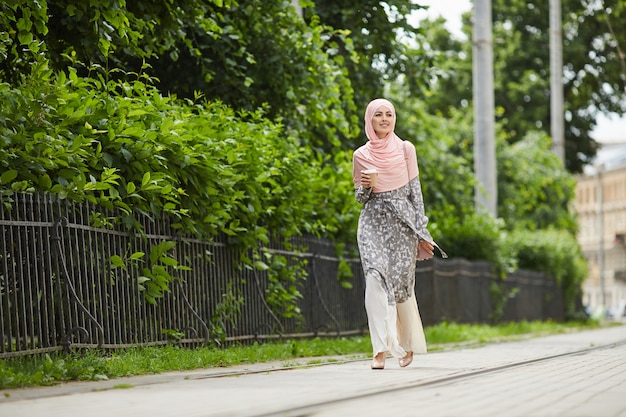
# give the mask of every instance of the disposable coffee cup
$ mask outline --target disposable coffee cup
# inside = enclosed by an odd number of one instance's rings
[[[376,169],[367,169],[369,170],[365,170],[364,173],[370,175],[371,182],[370,185],[373,188],[375,186],[377,179],[377,175],[378,173]]]

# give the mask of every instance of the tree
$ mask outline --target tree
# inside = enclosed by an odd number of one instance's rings
[[[193,100],[200,96],[219,100],[234,108],[250,111],[263,108],[267,117],[280,122],[291,132],[297,132],[303,144],[325,153],[335,152],[339,149],[354,149],[359,143],[363,105],[374,97],[384,95],[385,83],[402,75],[411,88],[424,85],[428,58],[422,49],[409,47],[418,30],[409,23],[409,14],[420,7],[409,0],[377,1],[302,1],[305,19],[300,18],[288,0],[228,0],[134,1],[116,0],[109,2],[68,0],[50,1],[18,0],[16,5],[2,7],[18,14],[39,4],[44,8],[46,33],[36,37],[45,41],[46,53],[53,69],[60,70],[78,63],[89,64],[79,75],[88,75],[96,64],[107,70],[115,69],[117,77],[124,78],[124,74],[145,72],[159,80],[157,85],[162,92]],[[0,69],[8,79],[18,77],[22,70],[13,62]]]
[[[251,111],[263,107],[268,118],[281,121],[288,131],[297,133],[303,144],[328,153],[343,146],[342,138],[356,136],[357,121],[352,97],[353,91],[345,66],[346,62],[356,58],[349,49],[347,55],[338,55],[332,38],[341,39],[349,45],[344,33],[323,25],[315,17],[306,24],[295,12],[289,1],[244,0],[231,7],[220,10],[221,37],[206,36],[204,28],[193,21],[184,22],[187,39],[193,39],[193,48],[185,48],[181,45],[177,56],[165,55],[149,59],[155,75],[161,80],[159,88],[192,98],[194,91],[200,91],[209,98],[218,98],[234,108]]]
[[[573,176],[563,169],[560,159],[550,151],[551,140],[544,132],[535,131],[529,133],[521,140],[512,145],[501,142],[498,151],[498,214],[506,220],[508,229],[530,230],[551,229],[568,231],[573,237],[578,229],[576,219],[570,208],[570,204],[574,199],[576,181]]]
[[[356,59],[350,52],[348,39],[342,43],[348,46],[346,55],[336,55],[332,37],[341,40],[343,33],[319,24],[315,17],[307,25],[286,0],[255,0],[225,1],[221,0],[135,1],[115,0],[111,2],[64,0],[48,3],[44,1],[20,0],[12,6],[2,4],[11,30],[4,32],[3,44],[13,57],[0,63],[0,74],[6,81],[16,81],[28,66],[18,36],[32,36],[54,70],[63,70],[69,66],[80,68],[79,75],[88,76],[99,65],[104,76],[124,78],[125,74],[146,72],[160,80],[157,85],[162,92],[193,100],[201,96],[220,101],[234,108],[252,112],[262,107],[266,117],[281,123],[289,133],[297,132],[302,144],[328,152],[343,146],[342,137],[355,137],[358,127],[351,86],[344,64],[346,59]],[[45,33],[31,30],[32,24],[45,29]],[[40,10],[35,21],[32,10]]]
[[[313,7],[305,9],[305,20],[312,21],[319,18],[321,23],[342,31],[348,31],[348,35],[343,38],[335,36],[332,40],[340,55],[345,56],[345,62],[354,92],[354,100],[362,126],[362,112],[368,102],[372,99],[386,95],[386,85],[401,77],[409,88],[416,89],[427,84],[426,79],[430,65],[430,58],[425,50],[415,47],[416,35],[422,31],[410,22],[410,13],[423,7],[410,0],[394,0],[382,2],[377,0],[316,0]],[[358,60],[349,59],[352,51],[358,56]],[[361,143],[348,142],[348,147],[353,148]]]
[[[105,207],[122,209],[124,223],[132,226],[136,213],[179,216],[188,233],[196,231],[205,236],[220,231],[241,240],[252,239],[255,245],[271,231],[285,236],[299,232],[332,234],[355,218],[355,207],[348,208],[344,198],[347,181],[332,179],[338,195],[328,199],[328,186],[315,175],[328,176],[337,171],[323,165],[327,160],[313,157],[313,149],[302,145],[302,137],[278,121],[269,121],[263,108],[252,111],[231,108],[216,99],[183,100],[160,92],[143,65],[135,74],[127,68],[103,68],[111,55],[111,62],[124,63],[123,58],[144,56],[137,35],[121,36],[122,30],[134,31],[139,24],[128,10],[99,8],[90,9],[65,3],[65,24],[81,22],[86,10],[100,18],[85,30],[84,43],[103,46],[100,52],[74,49],[72,41],[81,46],[80,40],[58,38],[50,50],[47,43],[53,36],[46,2],[25,0],[10,6],[3,4],[0,19],[0,151],[0,193],[45,191],[79,201],[86,198]],[[309,76],[317,81],[330,80],[311,94],[317,101],[331,97],[343,105],[331,77],[341,77],[342,72],[317,45],[323,42],[315,40],[310,47],[299,45],[298,58],[310,65]],[[313,126],[328,124],[325,131],[331,131],[333,119],[347,125],[343,115],[316,102],[316,106],[324,115],[304,111],[301,120]],[[119,29],[106,45],[89,36],[90,30],[114,24]],[[102,61],[84,65],[79,59],[79,55],[89,53]],[[305,31],[292,38],[303,39],[319,37],[319,32]],[[339,163],[345,165],[346,158],[338,158]],[[328,66],[314,66],[325,61]],[[302,61],[293,64],[301,69]],[[128,53],[118,52],[126,47]],[[159,45],[162,40],[149,43]]]
[[[622,46],[615,34],[626,31],[626,5],[620,2],[581,2],[573,0],[563,0],[564,60],[564,75],[566,167],[572,172],[579,172],[595,155],[597,145],[589,134],[593,130],[598,113],[616,113],[621,115],[626,112],[626,70]],[[528,132],[539,129],[550,134],[549,53],[549,5],[547,1],[493,0],[495,94],[496,118],[507,132],[511,143],[521,140]],[[428,100],[432,110],[446,112],[449,107],[467,106],[471,101],[471,41],[449,40],[439,22],[423,22],[422,27],[428,34],[422,40],[439,53],[438,57],[445,72],[435,81],[435,98]],[[464,32],[471,38],[470,17],[467,13],[464,19]]]

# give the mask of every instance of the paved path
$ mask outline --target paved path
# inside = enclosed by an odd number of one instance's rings
[[[54,387],[4,391],[5,397],[0,399],[0,417],[111,417],[292,416],[331,417],[342,416],[379,416],[548,417],[626,417],[626,325],[612,328],[538,338],[421,355],[407,368],[400,368],[395,360],[388,359],[385,371],[369,370],[369,361],[355,361],[272,372],[283,364],[275,363],[121,379],[110,381],[66,384]],[[249,371],[246,375],[226,376],[235,371]]]

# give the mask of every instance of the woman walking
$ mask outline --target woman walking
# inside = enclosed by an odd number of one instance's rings
[[[435,244],[427,228],[428,220],[425,214],[415,147],[412,143],[400,139],[395,133],[396,113],[392,103],[384,99],[374,99],[367,107],[365,114],[365,129],[368,142],[355,151],[353,157],[353,176],[356,200],[363,205],[358,224],[357,239],[366,282],[365,305],[373,351],[372,369],[383,369],[387,353],[399,359],[399,365],[404,368],[412,362],[414,353],[426,353],[427,349],[423,328],[414,292],[415,276],[415,261],[432,258]]]

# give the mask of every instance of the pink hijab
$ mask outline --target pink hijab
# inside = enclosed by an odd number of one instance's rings
[[[406,142],[399,138],[394,132],[396,117],[395,109],[392,103],[385,99],[380,98],[372,101],[368,104],[365,114],[365,130],[368,142],[355,151],[353,157],[353,180],[356,189],[360,186],[360,171],[374,168],[378,170],[377,184],[372,191],[377,192],[390,191],[402,187],[412,179],[418,176],[418,169],[415,148],[410,142]],[[388,107],[393,113],[392,130],[385,138],[378,138],[372,124],[373,116],[382,106]]]

